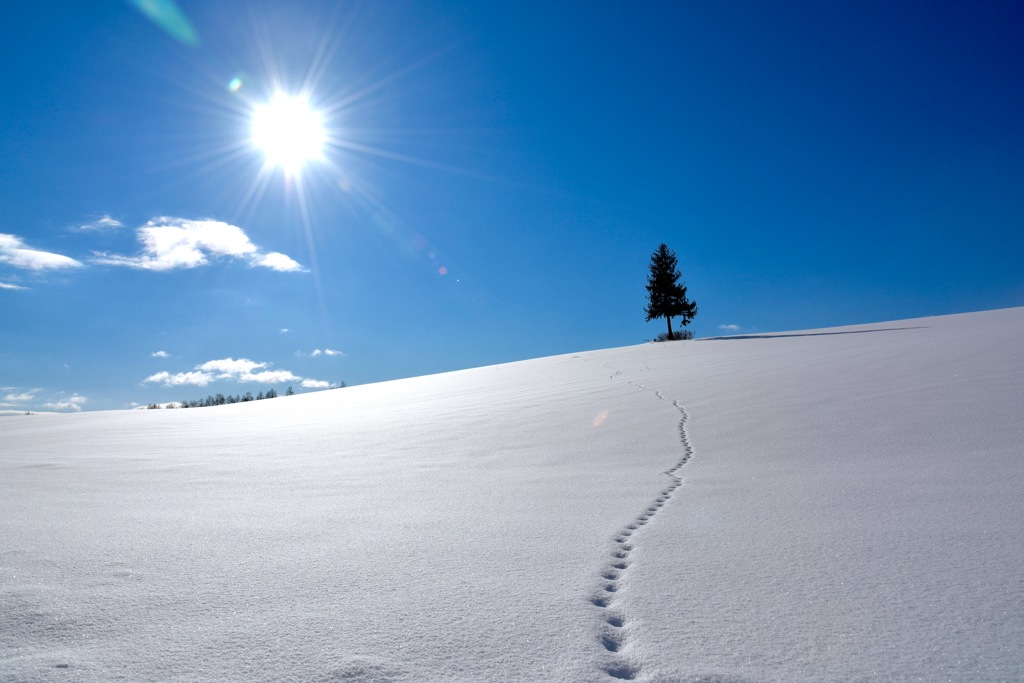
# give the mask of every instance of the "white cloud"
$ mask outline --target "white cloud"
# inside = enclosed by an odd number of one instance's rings
[[[283,253],[276,252],[272,252],[262,256],[255,260],[255,264],[273,269],[280,272],[302,271],[303,267],[298,263]]]
[[[291,372],[286,370],[276,370],[274,371],[266,371],[254,374],[246,374],[238,377],[238,381],[244,382],[281,383],[301,380],[302,377],[295,375]]]
[[[33,270],[46,270],[81,267],[83,264],[72,258],[58,254],[28,248],[20,238],[14,235],[0,233],[0,263],[7,263],[13,266]]]
[[[302,380],[301,385],[302,387],[307,388],[326,389],[331,387],[330,383],[326,381],[320,380],[311,379],[307,378]]]
[[[302,266],[289,257],[278,252],[265,253],[252,242],[241,228],[224,222],[210,219],[198,220],[159,216],[137,230],[138,239],[142,243],[143,253],[137,256],[128,256],[96,252],[95,262],[102,264],[124,266],[146,270],[165,271],[181,268],[193,268],[210,264],[210,259],[224,258],[239,259],[247,262],[251,267],[262,266],[278,271],[302,271]]]
[[[222,378],[235,374],[249,374],[253,370],[267,367],[268,363],[261,363],[242,358],[237,360],[231,358],[209,361],[195,367],[198,370],[221,373]]]
[[[282,334],[287,334],[289,331],[289,329],[287,328],[280,328],[279,332]]]
[[[68,410],[78,412],[82,410],[82,405],[87,401],[86,397],[75,394],[66,400],[59,400],[42,404],[43,407],[58,410]]]
[[[216,380],[231,381],[242,383],[265,383],[274,384],[298,381],[304,379],[288,370],[266,370],[269,364],[242,358],[238,359],[226,358],[206,362],[196,366],[192,371],[172,374],[166,371],[156,373],[146,378],[143,382],[161,383],[165,386],[191,385],[205,386]]]
[[[68,410],[78,412],[82,410],[81,406],[75,403],[69,402],[51,402],[43,404],[43,407],[55,410]]]
[[[17,410],[23,412],[31,408],[32,412],[38,412],[36,406],[58,411],[73,411],[77,412],[82,410],[82,405],[87,402],[87,398],[74,392],[69,398],[64,391],[46,398],[38,395],[43,391],[39,388],[27,389],[21,389],[17,387],[2,387],[0,391],[6,392],[0,403],[0,408]]]
[[[196,369],[208,372],[216,372],[216,379],[230,380],[242,382],[280,383],[290,381],[296,381],[303,379],[287,370],[264,370],[269,364],[252,361],[248,359],[229,359],[210,361],[199,366]],[[259,372],[252,372],[255,370],[262,370]]]
[[[727,331],[738,331],[742,329],[740,325],[734,324],[722,324],[718,326],[719,329]]]
[[[122,223],[108,215],[105,215],[88,223],[77,226],[77,229],[82,231],[95,230],[105,230],[118,229],[124,227]]]
[[[13,290],[27,290],[28,288],[26,287],[8,283],[0,282],[0,289]]]
[[[152,357],[162,358],[166,358],[171,357],[169,353],[163,350],[159,350],[151,354]]]
[[[317,357],[321,355],[334,356],[343,356],[345,355],[342,351],[328,348],[324,349],[316,349],[312,351],[310,355],[313,357]]]
[[[166,371],[161,371],[144,379],[143,382],[157,382],[162,383],[166,386],[177,386],[184,385],[205,386],[214,380],[214,376],[208,373],[198,372],[188,372],[172,374]]]

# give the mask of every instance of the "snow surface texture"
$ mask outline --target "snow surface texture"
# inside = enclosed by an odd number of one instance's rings
[[[0,681],[701,681],[1024,680],[1024,308],[807,332],[664,343],[598,351],[218,408],[20,416],[0,419]]]

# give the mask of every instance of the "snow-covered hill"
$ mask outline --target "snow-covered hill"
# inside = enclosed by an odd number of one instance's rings
[[[1024,308],[824,330],[701,340],[596,351],[285,398],[203,409],[14,416],[0,420],[0,681],[701,681],[1024,680]]]

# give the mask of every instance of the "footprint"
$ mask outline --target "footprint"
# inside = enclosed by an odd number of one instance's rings
[[[678,473],[688,462],[694,454],[686,427],[689,416],[682,404],[677,400],[667,398],[662,392],[635,382],[629,382],[633,387],[654,393],[659,400],[670,402],[681,414],[677,424],[679,442],[682,448],[682,456],[667,470],[663,471],[671,480],[637,517],[615,535],[614,540],[618,547],[611,552],[614,560],[602,570],[601,578],[606,581],[600,594],[590,599],[593,604],[606,609],[615,599],[616,607],[603,613],[603,623],[598,634],[599,641],[608,653],[619,653],[609,661],[599,667],[609,678],[620,680],[634,680],[641,676],[641,669],[639,665],[619,657],[627,642],[628,631],[624,627],[627,620],[618,608],[618,602],[615,596],[620,587],[624,589],[623,573],[631,564],[629,556],[634,547],[633,541],[634,533],[651,521],[656,513],[671,499],[674,493],[683,483],[683,478]],[[615,371],[613,378],[620,375],[621,371]],[[645,362],[644,369],[649,369]]]
[[[639,673],[639,668],[633,665],[626,663],[615,663],[604,668],[605,673],[612,678],[622,680],[634,680]]]
[[[622,647],[624,643],[624,640],[621,634],[617,632],[606,633],[601,635],[601,642],[605,649],[611,652],[618,652]]]

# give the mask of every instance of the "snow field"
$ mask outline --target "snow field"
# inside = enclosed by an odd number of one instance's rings
[[[266,401],[200,409],[19,416],[0,419],[0,681],[687,681],[1024,680],[1024,457],[1023,308],[779,335],[753,335],[595,351]]]

